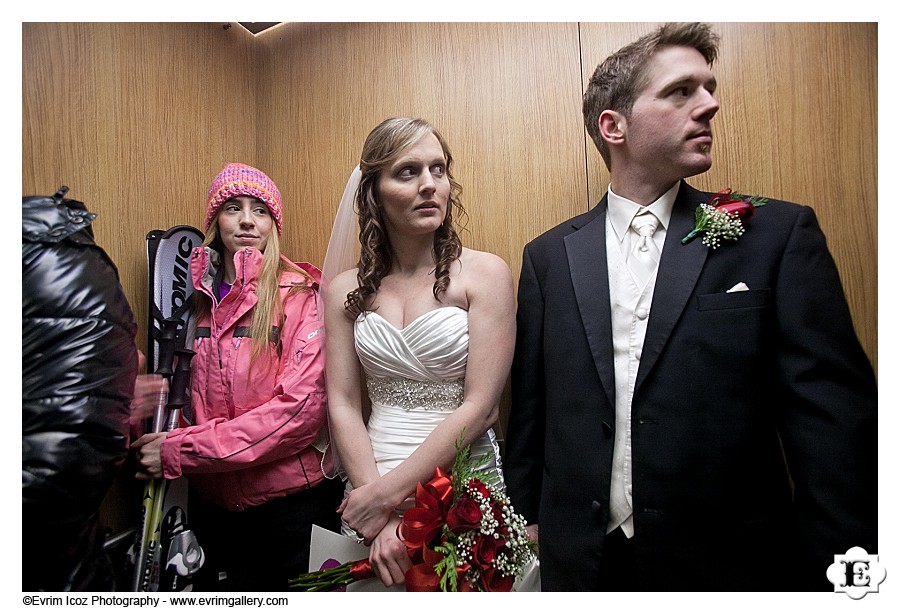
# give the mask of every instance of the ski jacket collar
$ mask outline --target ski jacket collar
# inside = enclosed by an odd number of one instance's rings
[[[214,296],[213,288],[217,272],[222,268],[222,255],[208,246],[195,248],[192,264],[192,277],[196,288],[200,289],[212,297]],[[236,275],[233,286],[245,287],[249,291],[255,290],[259,271],[262,263],[263,253],[253,248],[246,248],[235,253],[233,257]]]
[[[253,248],[247,248],[234,253],[234,260],[236,275],[232,291],[223,300],[238,306],[236,310],[226,309],[221,313],[214,309],[214,318],[219,326],[226,326],[236,321],[256,305],[257,299],[255,292],[263,259],[263,253]],[[214,280],[220,275],[222,256],[212,248],[207,246],[194,248],[191,264],[191,276],[195,289],[205,294],[212,300],[214,305],[219,303],[214,288]],[[321,271],[309,262],[293,262],[281,254],[282,261],[303,271],[309,278],[289,268],[280,276],[279,286],[284,291],[296,286],[312,286],[318,299],[323,276]],[[226,321],[219,321],[221,317],[226,317]]]
[[[192,278],[195,288],[201,289],[212,298],[214,294],[214,281],[222,265],[222,256],[211,247],[195,247],[191,267]],[[236,275],[234,285],[240,284],[255,292],[259,271],[262,265],[263,253],[253,248],[246,248],[235,253],[234,260]],[[281,261],[303,270],[312,280],[313,289],[318,290],[322,282],[322,272],[313,264],[306,262],[293,262],[281,254]],[[310,285],[308,281],[301,275],[289,271],[281,276],[280,287],[289,287],[297,285]]]

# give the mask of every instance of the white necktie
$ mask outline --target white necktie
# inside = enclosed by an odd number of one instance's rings
[[[651,238],[656,230],[659,223],[658,219],[652,212],[646,211],[635,216],[631,223],[631,228],[638,236],[632,236],[632,247],[627,260],[628,265],[636,277],[641,287],[643,287],[657,267],[660,255],[659,249]]]

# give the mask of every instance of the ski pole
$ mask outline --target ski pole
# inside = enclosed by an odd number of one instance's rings
[[[132,591],[138,591],[142,590],[151,531],[154,506],[157,499],[161,499],[158,495],[159,485],[155,479],[147,482],[144,487],[141,514],[141,529],[136,536],[136,543],[137,549],[135,559],[135,568],[132,580]],[[153,421],[153,432],[160,432],[165,420],[165,411],[167,396],[165,389],[161,389],[154,412]]]

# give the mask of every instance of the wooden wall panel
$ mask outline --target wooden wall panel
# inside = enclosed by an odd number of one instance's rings
[[[97,240],[116,262],[139,326],[139,348],[146,348],[147,291],[145,237],[149,230],[183,224],[201,226],[208,183],[227,161],[255,162],[256,132],[252,36],[241,28],[199,23],[24,23],[23,32],[23,194],[52,194],[62,184],[70,186],[69,197],[82,201],[99,216],[93,225]]]
[[[689,181],[699,188],[714,191],[727,187],[813,206],[841,274],[858,335],[877,370],[877,160],[877,23],[718,23],[713,26],[721,36],[720,57],[714,69],[719,86],[717,95],[722,107],[713,121],[715,161],[711,170]],[[612,52],[654,28],[657,24],[589,24],[580,24],[583,54],[583,75],[586,82],[599,62]],[[608,186],[609,175],[595,147],[586,134],[590,203],[596,203]]]

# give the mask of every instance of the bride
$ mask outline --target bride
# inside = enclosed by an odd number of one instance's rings
[[[379,579],[386,585],[402,584],[411,562],[396,532],[403,509],[411,505],[417,482],[427,483],[437,466],[450,469],[461,434],[465,445],[472,444],[472,458],[488,458],[485,468],[502,484],[499,450],[491,427],[498,419],[500,398],[510,369],[515,340],[513,280],[508,266],[499,256],[462,247],[453,220],[464,212],[459,201],[460,187],[451,174],[452,158],[445,142],[436,129],[422,119],[391,118],[378,125],[365,140],[358,171],[359,190],[348,189],[359,217],[358,267],[336,275],[326,289],[326,365],[329,417],[337,451],[348,478],[348,494],[339,508],[346,532],[371,546],[370,559]],[[364,410],[370,403],[372,412],[367,421]],[[369,404],[362,402],[365,385]]]

